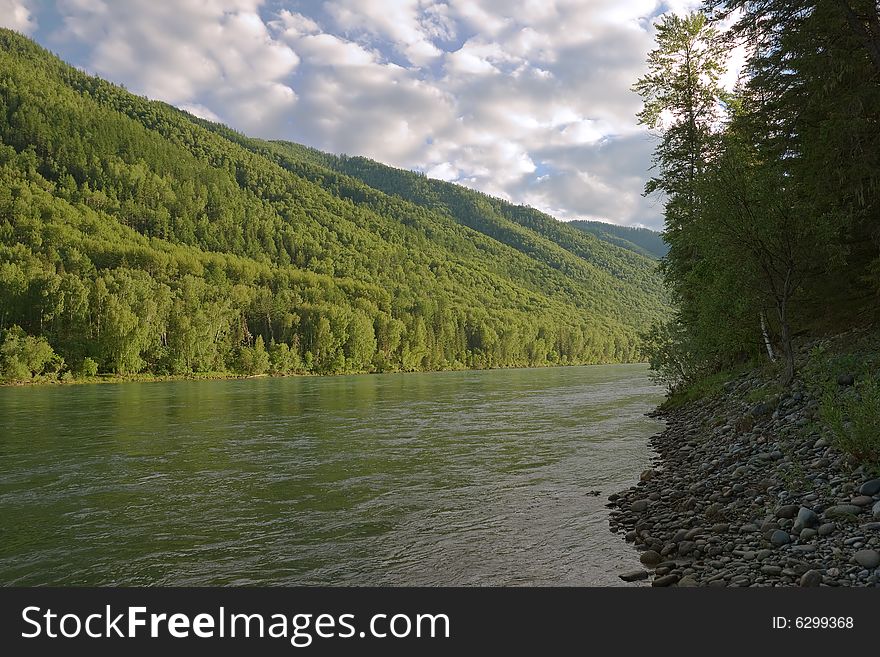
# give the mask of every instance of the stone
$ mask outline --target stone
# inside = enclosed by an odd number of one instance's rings
[[[819,524],[819,519],[817,514],[809,508],[801,507],[798,509],[793,528],[795,532],[799,531],[805,528],[812,528]]]
[[[690,541],[682,541],[678,546],[678,551],[681,556],[685,556],[689,554],[694,550],[696,546],[694,542]]]
[[[816,529],[810,528],[805,528],[801,530],[799,535],[799,539],[803,541],[807,541],[811,540],[816,537],[818,533]]]
[[[802,575],[799,581],[799,585],[802,587],[818,587],[822,581],[822,575],[818,570],[812,569],[814,570],[809,570]]]
[[[679,576],[674,574],[669,574],[661,577],[655,578],[652,582],[652,587],[667,587],[673,585],[679,581]]]
[[[782,574],[782,567],[777,565],[768,564],[761,567],[761,572],[766,575],[773,576],[778,576]]]
[[[659,563],[661,559],[661,557],[659,553],[653,550],[648,550],[641,554],[640,558],[640,562],[645,565],[651,565]]]
[[[649,505],[649,501],[645,499],[641,499],[634,502],[630,505],[630,510],[635,513],[641,513],[647,510]]]
[[[855,553],[853,557],[856,563],[857,563],[864,568],[871,569],[880,566],[880,552],[872,549],[862,549]]]
[[[852,515],[858,515],[861,511],[861,507],[850,504],[841,504],[832,506],[825,510],[824,515],[827,518],[834,518]]]
[[[860,495],[852,498],[851,502],[853,505],[862,507],[871,505],[874,502],[873,497],[865,495]]]
[[[649,574],[646,570],[638,570],[632,571],[624,573],[618,575],[620,579],[626,582],[633,582],[643,580],[648,578]]]
[[[780,529],[778,529],[773,531],[769,539],[771,543],[775,546],[780,547],[789,543],[790,541],[790,537],[788,533]]]
[[[862,484],[858,491],[860,495],[872,496],[877,495],[880,491],[880,478],[870,480]]]
[[[835,530],[837,526],[833,523],[823,523],[818,529],[818,534],[823,537],[832,534]]]
[[[852,374],[842,374],[838,376],[837,381],[838,385],[843,386],[850,386],[854,385],[855,380],[855,376]]]
[[[872,510],[872,514],[874,519],[876,520],[880,520],[880,501],[879,501],[873,505]]]
[[[799,511],[799,507],[796,505],[785,505],[778,508],[775,513],[776,517],[780,519],[789,519],[794,518]]]
[[[767,403],[762,402],[755,405],[751,408],[750,412],[753,417],[759,417],[771,413],[773,410],[773,406]]]
[[[676,586],[681,587],[698,587],[699,585],[698,581],[694,577],[690,575],[686,575],[677,582]]]

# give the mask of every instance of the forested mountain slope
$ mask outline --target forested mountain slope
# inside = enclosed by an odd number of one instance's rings
[[[8,379],[56,371],[178,374],[229,371],[256,373],[375,371],[605,362],[633,359],[638,332],[667,312],[654,262],[575,230],[529,208],[516,207],[466,189],[401,172],[400,181],[369,175],[369,160],[338,158],[293,145],[253,140],[78,71],[15,32],[0,30],[0,373]]]
[[[599,221],[575,220],[567,223],[571,226],[595,236],[600,239],[655,259],[661,259],[668,253],[669,247],[664,241],[660,233],[649,229],[626,226],[621,226]]]

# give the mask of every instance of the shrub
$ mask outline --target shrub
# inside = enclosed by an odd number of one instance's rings
[[[96,377],[98,370],[98,365],[96,361],[89,357],[85,357],[82,361],[76,373],[77,377],[82,378]]]
[[[29,336],[19,327],[14,325],[3,332],[0,344],[0,378],[11,382],[31,380],[34,376],[51,375],[56,375],[64,368],[64,360],[56,354],[45,338]]]
[[[822,419],[832,431],[837,446],[842,450],[852,455],[861,461],[873,465],[880,464],[880,383],[874,379],[867,379],[857,385],[854,390],[847,390],[842,393],[833,388],[826,389],[820,409]]]

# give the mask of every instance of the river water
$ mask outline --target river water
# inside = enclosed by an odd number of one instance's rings
[[[628,365],[458,372],[12,388],[0,390],[0,585],[619,585],[618,573],[638,567],[637,554],[607,528],[607,495],[632,483],[649,463],[648,437],[661,426],[643,415],[658,403],[662,392],[648,381],[646,366]]]

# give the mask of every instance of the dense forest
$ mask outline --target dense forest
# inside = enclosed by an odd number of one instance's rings
[[[152,375],[329,373],[617,362],[638,358],[638,334],[667,314],[667,301],[655,261],[562,224],[539,212],[361,158],[335,157],[292,144],[255,140],[80,72],[17,33],[0,29],[0,377],[7,381],[92,377],[97,374]]]
[[[880,7],[875,0],[792,1],[708,0],[702,12],[683,17],[668,15],[657,24],[657,48],[649,54],[648,71],[633,87],[645,101],[638,119],[658,134],[653,177],[645,191],[665,197],[665,240],[671,248],[661,267],[676,308],[672,320],[656,324],[647,336],[647,346],[654,368],[674,389],[750,359],[776,363],[782,386],[795,380],[795,345],[800,338],[875,327],[880,309],[880,22]],[[748,61],[732,93],[720,85],[728,54],[736,45],[745,47]]]
[[[617,225],[599,221],[573,220],[567,224],[588,233],[600,239],[655,259],[662,259],[668,252],[668,247],[661,234],[648,228],[624,226]]]

